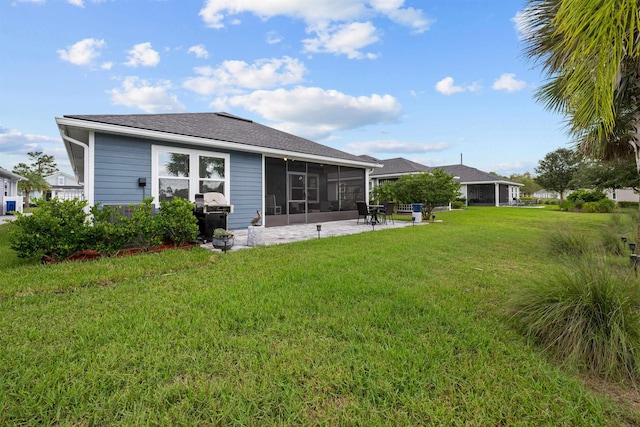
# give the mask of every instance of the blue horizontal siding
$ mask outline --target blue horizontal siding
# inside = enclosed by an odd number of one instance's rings
[[[144,197],[150,197],[151,191],[152,160],[151,149],[152,145],[161,145],[169,147],[179,147],[203,151],[208,151],[203,147],[161,143],[163,142],[137,138],[97,133],[95,137],[95,150],[94,197],[96,203],[129,205],[140,203]],[[213,149],[217,153],[226,153],[230,154],[229,177],[230,193],[228,200],[234,207],[234,213],[228,216],[229,229],[245,229],[256,216],[256,210],[262,209],[262,155],[251,153]],[[147,179],[147,186],[144,190],[138,186],[138,180],[141,176]]]
[[[253,153],[230,152],[230,193],[229,202],[234,205],[234,213],[229,216],[229,229],[240,229],[245,228],[250,225],[251,220],[257,216],[256,211],[262,209],[262,155]]]
[[[96,133],[95,137],[94,178],[94,197],[96,203],[107,204],[138,204],[146,197],[150,197],[151,167],[151,142],[147,140],[136,138],[105,134]],[[138,180],[141,176],[147,179],[147,187],[143,188],[138,186]]]

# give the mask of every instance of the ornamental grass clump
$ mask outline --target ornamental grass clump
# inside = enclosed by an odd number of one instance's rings
[[[580,367],[607,378],[640,378],[640,296],[638,280],[628,271],[619,271],[607,266],[603,258],[594,257],[581,258],[573,270],[566,270],[517,291],[509,301],[509,312],[516,326],[527,337],[563,362],[575,363]]]
[[[568,257],[580,256],[593,250],[593,241],[586,234],[577,232],[570,227],[563,225],[547,235],[547,243],[551,254],[562,256],[570,256]]]

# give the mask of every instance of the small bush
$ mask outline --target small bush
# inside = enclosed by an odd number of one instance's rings
[[[465,202],[456,200],[451,203],[451,208],[454,209],[464,209],[466,205],[465,206]]]
[[[575,206],[573,202],[569,200],[564,200],[559,203],[559,208],[564,211],[570,211],[575,209]]]
[[[179,198],[174,198],[170,201],[162,201],[160,205],[160,213],[159,218],[163,232],[163,236],[167,241],[171,242],[175,245],[179,245],[193,241],[198,236],[199,230],[197,218],[193,214],[193,206],[188,200]]]
[[[576,190],[568,195],[567,199],[577,204],[578,199],[584,202],[596,202],[606,198],[606,194],[599,190],[594,190],[592,191],[588,190]]]
[[[598,205],[598,212],[603,213],[610,213],[614,212],[615,208],[615,202],[607,198],[597,201]]]
[[[153,198],[148,198],[138,205],[129,205],[132,215],[124,220],[125,226],[129,228],[133,234],[133,245],[142,249],[148,251],[155,246],[161,245],[163,232],[160,222],[155,216],[155,209],[152,204]]]
[[[579,262],[574,271],[566,271],[518,290],[509,302],[509,313],[516,326],[526,336],[563,361],[572,362],[604,377],[629,378],[638,378],[640,373],[640,318],[639,314],[640,300],[637,284],[630,278],[613,271],[602,261],[587,259]]]
[[[631,208],[638,210],[638,202],[624,201],[621,201],[617,202],[618,207],[622,209]]]
[[[87,205],[85,201],[75,199],[65,200],[54,198],[48,201],[39,200],[40,207],[30,215],[24,215],[17,213],[18,218],[13,222],[16,226],[13,230],[10,237],[10,246],[22,258],[38,256],[47,257],[53,260],[64,259],[85,248],[91,244],[91,236],[87,229],[87,216],[85,209]]]
[[[93,227],[91,227],[91,231],[94,237],[95,245],[93,249],[95,249],[102,254],[107,255],[115,255],[128,246],[132,245],[134,236],[130,229],[126,224],[126,219],[119,211],[121,207],[105,206],[95,205],[91,210],[93,221]]]
[[[581,208],[582,212],[587,213],[595,213],[599,212],[599,206],[598,202],[584,202]]]

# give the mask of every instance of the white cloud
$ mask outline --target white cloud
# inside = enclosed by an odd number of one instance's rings
[[[387,16],[393,21],[403,26],[412,28],[414,33],[422,33],[428,30],[433,21],[425,17],[421,10],[410,7],[406,8],[401,8],[405,0],[370,0],[370,4],[378,11]]]
[[[390,95],[377,95],[355,97],[333,90],[325,90],[321,88],[300,86],[290,90],[280,89],[272,91],[259,90],[248,94],[218,99],[212,103],[213,107],[223,109],[228,106],[235,107],[240,107],[258,114],[273,122],[273,126],[281,130],[313,139],[327,138],[334,131],[353,129],[368,125],[382,123],[390,123],[397,120],[401,111],[400,105],[395,98]]]
[[[100,49],[104,48],[106,45],[105,41],[91,38],[85,38],[64,49],[57,50],[59,57],[63,60],[79,66],[90,66],[94,65],[94,60],[101,55]]]
[[[450,147],[450,144],[445,142],[435,143],[416,143],[394,140],[376,140],[374,141],[357,142],[345,144],[351,152],[370,153],[404,153],[408,154],[430,152],[435,152],[442,151]]]
[[[464,88],[460,86],[455,86],[453,77],[446,77],[440,81],[436,83],[435,88],[437,91],[445,95],[451,95],[460,92],[464,92]]]
[[[278,32],[274,31],[269,31],[266,35],[266,42],[269,44],[276,44],[280,43],[283,39],[283,38]]]
[[[453,77],[445,77],[445,78],[437,82],[435,86],[436,91],[448,96],[456,93],[465,92],[469,92],[476,93],[482,91],[482,87],[479,82],[474,82],[470,84],[463,86],[459,86],[455,85]]]
[[[124,79],[120,89],[113,89],[109,91],[112,103],[116,105],[123,105],[127,107],[137,108],[148,113],[163,112],[177,112],[184,111],[185,107],[178,101],[176,96],[168,93],[171,88],[170,82],[166,81],[160,81],[154,87],[147,81],[134,76],[129,76]]]
[[[27,134],[14,129],[9,129],[0,125],[0,162],[0,166],[8,170],[12,170],[14,166],[21,162],[29,163],[27,152],[41,151],[46,154],[54,156],[56,162],[59,168],[67,167],[69,166],[67,153],[60,138],[33,134]]]
[[[69,4],[83,8],[84,8],[84,1],[82,0],[67,0],[67,4],[68,2]]]
[[[288,57],[284,57],[280,59],[273,58],[269,59],[262,59],[250,64],[243,61],[234,60],[224,61],[218,68],[206,67],[198,67],[194,69],[198,76],[187,79],[183,86],[195,92],[203,95],[239,93],[245,90],[253,90],[293,84],[301,82],[307,70],[302,62],[296,59]]]
[[[513,92],[521,90],[526,87],[526,82],[517,80],[515,78],[515,74],[509,73],[503,73],[499,78],[494,81],[492,88],[495,90],[504,90],[508,92]]]
[[[382,16],[400,25],[411,28],[413,33],[421,33],[429,29],[431,22],[420,9],[404,6],[404,0],[336,0],[317,2],[305,0],[208,0],[199,13],[208,27],[215,28],[223,28],[227,17],[244,13],[251,13],[265,19],[277,16],[285,16],[304,21],[307,25],[307,32],[314,36],[303,41],[306,51],[340,54],[346,54],[349,58],[376,57],[372,54],[363,54],[358,50],[378,41],[379,37],[369,19]]]
[[[359,50],[363,48],[379,41],[379,37],[376,29],[371,22],[355,22],[347,24],[329,27],[318,28],[313,32],[317,33],[315,38],[307,39],[303,40],[304,52],[320,52],[346,55],[350,59],[358,59],[365,58],[374,59],[378,56],[370,53],[364,54]]]
[[[105,62],[100,65],[100,67],[101,69],[106,70],[110,70],[113,66],[113,62]]]
[[[159,53],[153,49],[151,43],[147,42],[134,45],[132,49],[128,52],[129,54],[128,61],[124,64],[131,67],[145,66],[150,67],[155,67],[159,63],[160,59]]]
[[[192,53],[196,55],[197,58],[208,58],[209,54],[204,45],[201,44],[192,46],[188,49],[188,53]]]

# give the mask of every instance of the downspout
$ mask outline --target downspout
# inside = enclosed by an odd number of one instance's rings
[[[63,132],[61,132],[62,138],[66,141],[72,144],[77,145],[83,148],[85,154],[83,160],[84,165],[83,188],[84,194],[88,204],[87,209],[94,204],[94,198],[91,184],[91,180],[89,171],[89,145],[75,139],[67,135]]]

